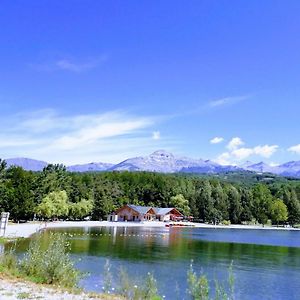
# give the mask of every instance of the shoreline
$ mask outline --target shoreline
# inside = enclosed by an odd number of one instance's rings
[[[0,299],[14,300],[19,299],[38,299],[61,300],[119,300],[124,299],[117,295],[91,293],[78,289],[69,289],[53,285],[35,283],[26,279],[11,275],[8,275],[4,273],[0,273]]]
[[[40,222],[31,222],[19,224],[8,224],[5,234],[4,238],[27,238],[36,233],[42,230],[52,228],[69,228],[100,227],[129,227],[160,228],[166,228],[165,225],[169,223],[152,221],[150,222],[119,222],[97,221],[55,221],[50,223]],[[193,228],[221,229],[233,229],[256,230],[281,230],[296,231],[300,231],[300,228],[284,227],[277,227],[257,225],[215,225],[202,223],[198,223],[182,222],[182,224],[193,226]]]

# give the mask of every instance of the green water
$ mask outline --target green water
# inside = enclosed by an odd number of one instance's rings
[[[160,294],[165,296],[165,299],[189,299],[186,295],[186,274],[192,259],[195,271],[206,273],[212,286],[214,279],[224,280],[228,279],[228,269],[232,261],[235,280],[235,299],[300,299],[300,232],[292,231],[233,230],[225,229],[173,228],[110,227],[112,228],[99,228],[57,229],[52,231],[66,233],[71,244],[72,257],[76,262],[76,266],[81,270],[90,274],[81,280],[80,285],[88,291],[101,291],[103,284],[103,269],[106,259],[110,260],[112,266],[113,282],[117,287],[118,272],[121,266],[126,268],[131,278],[136,281],[137,285],[148,272],[153,272],[158,284]],[[25,251],[28,246],[27,240],[18,244],[17,249],[20,253]],[[44,236],[47,243],[48,232],[44,232]]]

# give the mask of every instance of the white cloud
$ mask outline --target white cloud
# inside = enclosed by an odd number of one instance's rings
[[[232,164],[231,159],[230,161],[231,157],[231,156],[229,152],[225,152],[223,153],[217,157],[214,161],[222,165],[228,165]]]
[[[271,162],[268,164],[272,167],[276,167],[280,165],[280,164],[275,162]]]
[[[231,105],[245,100],[249,98],[249,95],[245,95],[243,96],[227,97],[210,101],[208,104],[209,107],[214,108],[221,107],[227,105]]]
[[[155,140],[160,140],[161,136],[159,131],[154,131],[152,134],[152,139]]]
[[[103,55],[96,58],[82,60],[67,58],[61,58],[54,60],[50,60],[38,63],[34,63],[30,64],[31,67],[37,70],[42,71],[55,71],[59,70],[72,72],[76,73],[80,73],[97,67],[108,59],[106,55]]]
[[[230,142],[228,143],[227,148],[232,151],[233,150],[234,150],[243,145],[244,145],[244,143],[241,138],[237,137],[233,137],[235,138],[232,138]]]
[[[209,141],[211,142],[209,143],[214,144],[218,144],[223,142],[224,140],[224,138],[222,137],[215,137]]]
[[[116,163],[132,155],[137,155],[141,153],[150,153],[156,150],[157,144],[153,146],[153,142],[149,137],[149,130],[155,123],[157,126],[157,118],[150,116],[143,117],[129,114],[122,111],[115,111],[99,114],[91,114],[67,116],[59,114],[53,110],[43,110],[31,113],[22,113],[4,118],[0,118],[0,125],[2,129],[0,135],[0,146],[1,156],[5,158],[21,156],[34,158],[44,160],[50,162],[59,162],[67,164],[80,163],[84,163],[94,161],[104,161]],[[159,148],[171,149],[175,141],[170,140],[159,141]],[[159,137],[158,131],[154,137]]]
[[[262,146],[256,146],[253,150],[255,154],[263,157],[268,158],[272,156],[277,150],[279,146],[277,145],[266,145]]]
[[[240,137],[236,137],[232,139],[231,140],[226,147],[228,151],[221,154],[216,158],[216,162],[217,162],[223,165],[227,165],[229,164],[234,165],[250,157],[251,156],[257,156],[267,158],[269,158],[278,150],[279,146],[277,145],[260,145],[250,148],[252,147],[240,147],[245,144]]]
[[[79,128],[76,128],[72,131],[66,134],[61,136],[53,141],[52,147],[59,149],[73,149],[79,147],[87,146],[95,142],[100,139],[109,138],[129,134],[135,131],[149,126],[151,122],[149,120],[141,118],[139,119],[125,119],[118,116],[110,115],[112,116],[91,116],[86,124]]]
[[[265,146],[257,146],[253,148],[242,148],[236,149],[231,152],[232,155],[239,160],[242,160],[247,158],[252,155],[256,155],[267,158],[271,157],[277,150],[278,149],[278,145],[271,145],[273,146],[267,145],[263,145]]]
[[[288,149],[289,152],[292,152],[296,154],[300,154],[300,144],[293,146],[289,148]]]
[[[250,148],[238,148],[240,149],[236,149],[231,152],[231,155],[238,160],[242,160],[247,158],[253,154],[254,152],[254,150]]]

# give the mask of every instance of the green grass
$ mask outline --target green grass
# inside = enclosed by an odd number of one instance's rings
[[[76,269],[67,252],[68,244],[67,244],[64,236],[59,234],[50,234],[49,241],[50,241],[48,245],[43,247],[42,235],[40,235],[30,243],[29,247],[24,257],[20,260],[18,260],[13,247],[0,256],[0,271],[3,273],[25,278],[36,283],[41,283],[54,284],[69,288],[76,286],[80,277],[80,272]]]
[[[0,244],[4,244],[11,241],[13,240],[10,238],[0,237]]]
[[[28,250],[25,256],[21,261],[19,265],[20,271],[27,275],[27,276],[36,278],[43,283],[52,284],[58,284],[64,287],[75,287],[77,284],[81,273],[76,269],[67,252],[68,245],[65,239],[64,235],[51,233],[49,237],[49,243],[46,249],[42,247],[42,237],[40,234],[36,239],[31,242]]]
[[[30,293],[26,292],[22,292],[18,294],[17,297],[19,299],[27,299],[31,297]]]

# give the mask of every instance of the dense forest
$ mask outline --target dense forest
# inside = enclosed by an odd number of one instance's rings
[[[92,173],[68,173],[63,165],[49,165],[41,172],[31,172],[15,166],[7,168],[4,160],[0,160],[0,205],[1,211],[9,211],[13,221],[30,220],[36,217],[46,219],[82,219],[87,216],[92,216],[94,220],[105,219],[107,215],[125,203],[162,207],[175,206],[185,214],[193,216],[196,220],[213,223],[256,223],[265,224],[270,222],[277,224],[287,222],[292,225],[300,223],[300,181],[281,178],[268,178],[268,180],[259,180],[258,175],[247,175],[245,179],[242,174],[237,181],[237,175],[232,175],[233,181],[229,180],[230,175],[220,177],[216,176],[199,176],[188,174],[162,174],[147,172],[114,172]]]

